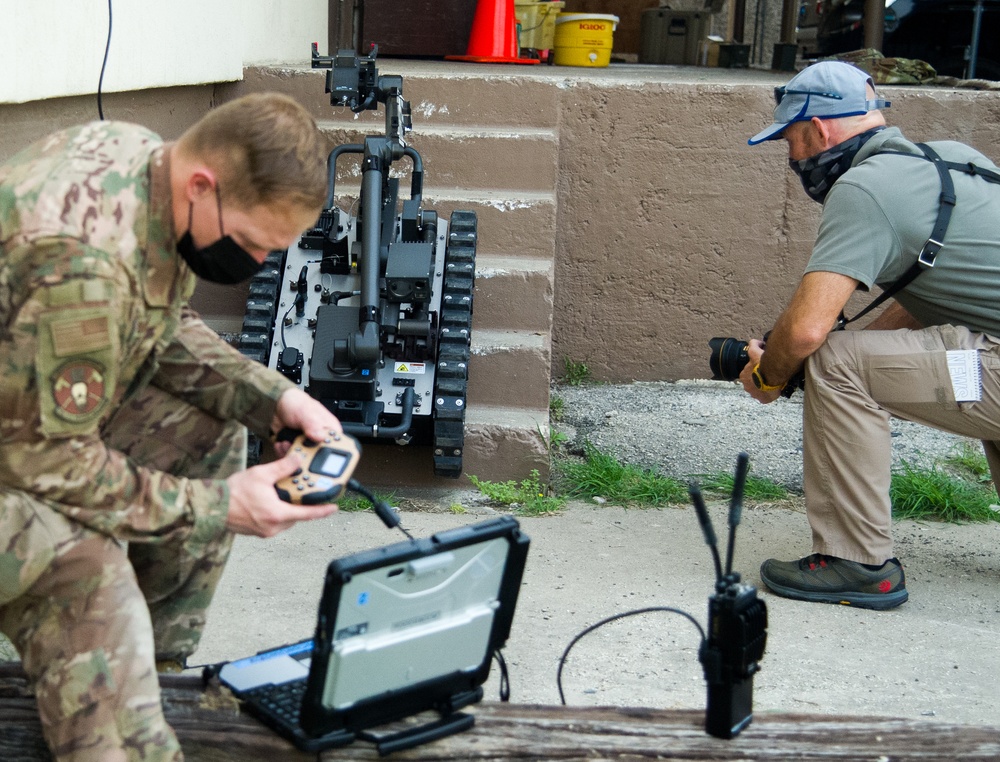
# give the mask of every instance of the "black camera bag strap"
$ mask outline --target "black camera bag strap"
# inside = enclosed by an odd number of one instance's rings
[[[919,275],[926,270],[934,267],[937,256],[943,245],[945,236],[956,201],[954,185],[948,171],[958,171],[981,177],[988,182],[1000,184],[1000,173],[979,167],[971,162],[963,164],[955,162],[944,161],[934,150],[924,143],[917,143],[924,156],[896,151],[883,151],[879,153],[913,157],[931,161],[937,170],[941,181],[938,215],[931,233],[921,250],[916,260],[900,278],[884,289],[882,293],[860,312],[852,318],[847,318],[842,312],[836,327],[841,328],[869,313],[908,285]]]

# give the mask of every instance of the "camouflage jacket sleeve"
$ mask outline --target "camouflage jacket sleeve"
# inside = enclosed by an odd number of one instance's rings
[[[263,438],[269,435],[277,401],[283,392],[294,387],[293,383],[278,373],[246,357],[225,342],[189,308],[184,308],[181,325],[167,349],[158,357],[158,368],[152,383],[173,395],[224,420],[238,420]]]
[[[45,251],[52,252],[47,261],[86,263],[76,274],[44,266],[22,280],[23,301],[10,302],[0,328],[0,487],[24,491],[78,522],[122,540],[168,538],[182,532],[209,539],[224,528],[230,495],[225,481],[182,478],[138,466],[102,441],[101,426],[110,416],[132,379],[128,369],[132,361],[123,350],[135,319],[133,302],[119,296],[124,292],[117,273],[79,243],[63,241],[32,244],[34,261],[46,260]]]

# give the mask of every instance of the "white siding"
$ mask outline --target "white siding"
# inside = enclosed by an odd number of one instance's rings
[[[102,91],[111,92],[242,79],[243,65],[279,61],[308,61],[310,41],[318,41],[323,51],[327,44],[327,0],[113,0],[113,31]],[[108,22],[108,0],[0,0],[0,102],[16,103],[55,97],[96,93],[107,38]]]

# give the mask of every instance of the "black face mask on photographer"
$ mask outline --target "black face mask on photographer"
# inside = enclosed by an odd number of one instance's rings
[[[850,168],[853,161],[860,149],[876,134],[886,128],[881,126],[855,136],[814,156],[799,160],[789,159],[789,166],[799,176],[806,193],[815,201],[822,203],[835,181]]]
[[[188,229],[176,245],[176,249],[195,275],[208,281],[225,285],[237,284],[247,280],[260,271],[263,265],[259,263],[224,231],[222,220],[222,207],[218,184],[216,184],[215,191],[217,201],[220,232],[220,239],[202,248],[195,247],[191,231],[193,215],[193,202],[189,202],[189,212]]]

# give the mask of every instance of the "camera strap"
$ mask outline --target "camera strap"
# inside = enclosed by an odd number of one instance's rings
[[[942,247],[956,201],[954,184],[948,171],[956,171],[981,177],[988,182],[1000,184],[1000,173],[979,167],[971,162],[961,163],[944,161],[934,150],[924,143],[916,143],[924,155],[892,151],[883,151],[878,153],[905,156],[922,159],[932,162],[939,174],[941,185],[938,214],[930,236],[923,246],[916,260],[901,277],[884,289],[882,293],[853,318],[847,318],[842,312],[837,324],[841,328],[859,319],[873,310],[907,286],[920,274],[935,265],[937,256]]]

